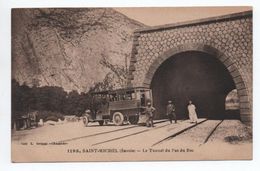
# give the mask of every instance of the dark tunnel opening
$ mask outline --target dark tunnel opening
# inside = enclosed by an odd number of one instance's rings
[[[156,109],[155,118],[166,118],[166,107],[168,100],[172,100],[176,107],[176,114],[178,119],[187,119],[188,117],[187,105],[189,100],[192,100],[196,107],[196,109],[199,118],[222,119],[230,117],[226,114],[225,107],[225,102],[227,94],[236,87],[231,75],[222,63],[215,57],[207,53],[195,51],[188,51],[181,53],[175,55],[163,62],[154,75],[151,84],[151,88],[153,92],[154,105]]]

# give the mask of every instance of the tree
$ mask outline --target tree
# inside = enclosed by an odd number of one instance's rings
[[[114,88],[115,86],[117,87],[124,88],[126,87],[127,79],[128,70],[127,63],[127,54],[125,57],[126,59],[125,66],[117,64],[112,64],[111,60],[110,62],[108,58],[104,54],[100,54],[102,55],[101,61],[100,59],[100,64],[105,67],[111,70],[110,75],[106,75],[111,79],[108,81],[112,81],[114,84]],[[104,80],[105,82],[107,78],[105,78]],[[111,85],[111,82],[110,83]]]

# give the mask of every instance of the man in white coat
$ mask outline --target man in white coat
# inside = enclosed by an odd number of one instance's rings
[[[190,99],[187,109],[188,107],[189,116],[189,120],[190,118],[191,123],[197,123],[198,118],[197,117],[196,108],[194,104],[193,105],[191,100]]]

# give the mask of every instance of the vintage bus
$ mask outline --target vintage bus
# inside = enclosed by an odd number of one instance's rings
[[[132,124],[137,124],[139,119],[144,113],[145,107],[148,102],[152,102],[152,93],[151,89],[143,87],[137,87],[133,88],[129,88],[98,92],[92,93],[92,109],[85,113],[83,117],[83,122],[86,127],[89,122],[97,122],[101,125],[109,123],[107,122],[112,122],[116,125],[122,125],[128,122]]]

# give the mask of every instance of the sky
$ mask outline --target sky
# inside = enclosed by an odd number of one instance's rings
[[[252,10],[252,7],[248,6],[239,6],[235,7],[173,7],[157,8],[159,7],[147,8],[142,7],[136,8],[115,8],[115,11],[116,10],[131,18],[140,22],[148,26],[153,26],[173,23],[192,20],[210,17],[223,15],[227,14],[240,12],[245,11]]]

